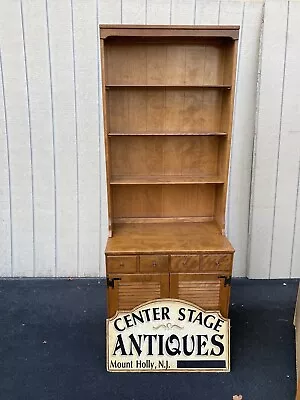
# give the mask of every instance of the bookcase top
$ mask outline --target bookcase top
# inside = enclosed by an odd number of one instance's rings
[[[240,26],[234,25],[230,26],[216,25],[135,25],[119,24],[115,25],[107,24],[100,24],[100,38],[105,39],[112,36],[128,36],[145,37],[149,36],[166,37],[186,36],[193,37],[226,37],[234,40],[238,39]]]

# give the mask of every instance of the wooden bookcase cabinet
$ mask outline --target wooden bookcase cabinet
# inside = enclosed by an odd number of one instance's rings
[[[143,302],[158,298],[169,297],[185,299],[206,309],[219,310],[226,318],[228,311],[233,256],[234,250],[224,234],[225,213],[230,151],[237,49],[239,26],[151,26],[101,25],[100,29],[104,120],[107,178],[109,233],[106,252],[108,315],[113,316],[117,310],[129,310]]]

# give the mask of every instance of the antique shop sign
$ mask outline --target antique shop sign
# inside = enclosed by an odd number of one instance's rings
[[[128,312],[119,312],[113,317],[107,320],[107,371],[126,372],[194,372],[199,371],[228,372],[230,368],[229,320],[223,318],[219,312],[207,312],[191,303],[176,299],[159,299],[141,305]]]

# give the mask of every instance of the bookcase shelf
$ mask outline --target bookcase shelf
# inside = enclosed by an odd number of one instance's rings
[[[239,28],[219,26],[213,27],[131,26],[103,25],[100,30],[104,124],[107,180],[109,234],[106,250],[106,263],[107,275],[110,279],[117,278],[115,288],[108,287],[108,313],[111,318],[117,310],[128,310],[146,301],[161,297],[173,297],[189,300],[190,295],[193,302],[204,309],[216,308],[227,318],[230,290],[220,277],[231,277],[234,250],[224,234],[234,95],[238,36]],[[154,289],[144,293],[144,288],[150,282]],[[211,282],[216,289],[210,292]],[[194,290],[199,285],[203,287],[200,291]]]
[[[228,134],[225,132],[108,132],[108,136],[114,137],[115,136],[166,136],[225,136]]]
[[[232,86],[228,85],[217,85],[219,84],[213,85],[205,85],[203,84],[199,85],[195,84],[191,85],[187,84],[167,84],[169,85],[163,84],[106,84],[106,88],[108,89],[113,88],[145,88],[143,89],[152,88],[176,88],[180,89],[183,88],[208,89],[225,89],[230,90]]]
[[[218,176],[201,177],[185,176],[138,176],[132,177],[134,176],[119,176],[117,177],[112,177],[110,183],[112,185],[153,185],[158,184],[162,185],[175,184],[223,184],[225,180]]]

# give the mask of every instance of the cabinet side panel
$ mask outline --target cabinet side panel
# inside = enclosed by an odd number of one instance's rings
[[[119,289],[118,285],[118,281],[115,281],[114,286],[115,287],[107,287],[107,302],[108,318],[110,318],[114,316],[119,307],[118,294]],[[108,277],[108,279],[112,279],[113,278],[110,274]]]
[[[109,110],[107,110],[107,96],[105,88],[106,80],[106,61],[105,44],[103,39],[101,39],[100,43],[101,49],[100,47],[101,53],[101,64],[102,86],[102,94],[103,114],[104,134],[105,152],[106,168],[107,190],[108,211],[108,215],[109,237],[113,236],[112,235],[112,210],[110,184],[110,179],[111,175],[110,170],[110,153],[108,137],[108,116]]]
[[[220,142],[219,151],[219,173],[224,179],[224,185],[217,187],[215,209],[215,218],[223,234],[225,230],[225,216],[228,180],[228,176],[230,155],[230,151],[232,131],[233,111],[234,104],[235,86],[236,69],[237,55],[238,41],[233,41],[230,48],[224,49],[229,52],[224,56],[226,61],[225,63],[224,76],[229,76],[228,68],[231,68],[231,83],[232,87],[229,93],[223,96],[223,101],[221,119],[221,127],[228,135]]]

